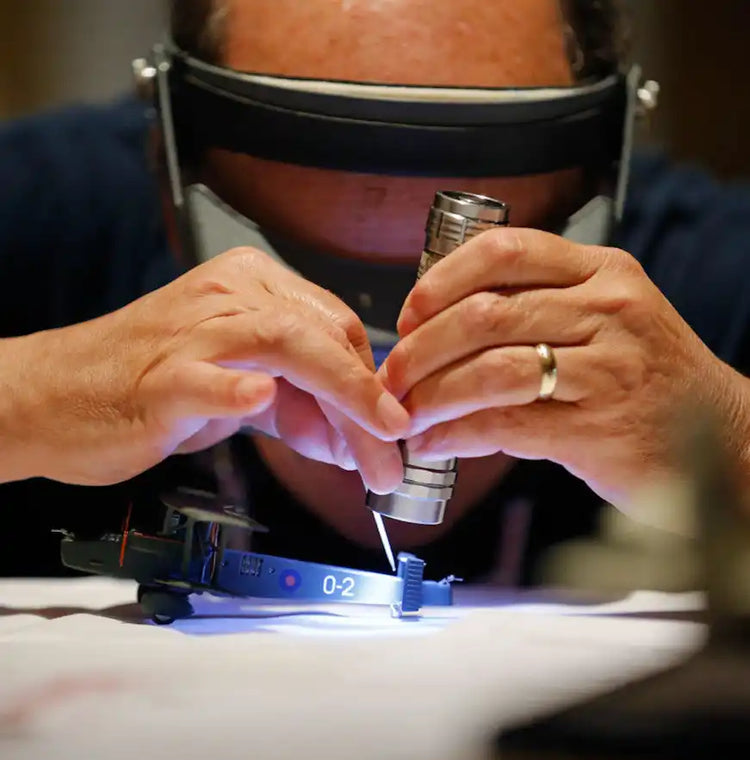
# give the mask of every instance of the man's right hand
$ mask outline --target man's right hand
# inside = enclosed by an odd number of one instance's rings
[[[395,442],[409,430],[409,415],[377,378],[365,329],[355,314],[335,296],[289,271],[258,250],[243,247],[221,255],[110,315],[73,326],[0,342],[0,481],[41,476],[73,484],[107,484],[130,478],[171,454],[206,448],[247,425],[277,438],[307,457],[359,471],[367,487],[384,493],[393,489],[402,477],[401,457]]]

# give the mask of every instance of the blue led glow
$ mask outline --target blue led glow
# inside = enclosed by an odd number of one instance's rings
[[[372,349],[375,366],[377,370],[382,364],[393,349],[393,345],[373,345]]]

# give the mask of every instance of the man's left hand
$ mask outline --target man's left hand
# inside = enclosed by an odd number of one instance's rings
[[[646,275],[634,257],[618,249],[578,245],[554,235],[530,229],[506,228],[482,233],[431,268],[415,286],[404,305],[397,325],[401,339],[381,368],[384,383],[413,415],[408,448],[423,458],[478,457],[502,451],[523,459],[547,459],[560,463],[612,503],[621,505],[645,478],[663,476],[669,469],[671,432],[668,424],[677,405],[687,401],[709,404],[731,422],[728,438],[737,449],[746,446],[750,415],[746,407],[747,381],[713,355]],[[542,364],[535,346],[545,343],[553,348],[559,377],[551,400],[539,400]]]

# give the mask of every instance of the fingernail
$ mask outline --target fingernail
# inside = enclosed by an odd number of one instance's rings
[[[397,320],[397,330],[400,337],[403,337],[412,329],[414,320],[414,312],[409,308],[404,308],[401,312]]]
[[[388,433],[392,434],[395,438],[402,437],[408,429],[410,421],[408,413],[390,393],[384,392],[377,401],[376,410],[377,415],[385,427]]]

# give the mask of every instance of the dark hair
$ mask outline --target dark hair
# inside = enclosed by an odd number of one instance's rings
[[[566,27],[569,59],[575,76],[578,81],[602,77],[612,73],[623,67],[630,55],[631,37],[630,16],[622,0],[560,0]]]
[[[566,27],[568,54],[575,77],[579,81],[601,77],[614,72],[625,62],[629,53],[630,32],[627,14],[622,0],[560,0]],[[179,47],[195,57],[210,63],[220,63],[222,58],[224,34],[223,29],[226,8],[223,0],[170,0],[170,17],[172,38]]]
[[[171,36],[177,46],[194,57],[209,63],[220,64],[222,59],[224,38],[223,25],[225,10],[222,0],[169,0],[169,7]]]

